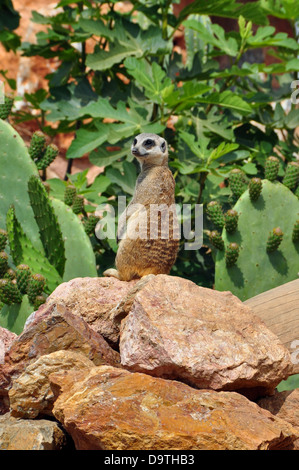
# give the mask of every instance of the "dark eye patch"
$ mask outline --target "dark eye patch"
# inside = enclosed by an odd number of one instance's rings
[[[163,153],[165,152],[166,148],[166,143],[164,140],[161,145],[161,149]]]
[[[154,145],[156,143],[151,139],[147,139],[143,144],[144,147],[150,147]]]
[[[137,143],[137,139],[135,138],[133,142],[134,147]]]

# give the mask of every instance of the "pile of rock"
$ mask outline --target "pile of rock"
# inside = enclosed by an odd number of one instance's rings
[[[252,311],[231,293],[202,288],[185,279],[164,275],[150,275],[138,281],[122,282],[113,278],[79,278],[60,285],[40,308],[29,317],[22,333],[18,337],[0,329],[0,338],[5,336],[5,360],[0,372],[0,449],[56,449],[73,447],[77,449],[141,450],[250,449],[299,449],[299,390],[279,393],[275,390],[278,383],[293,374],[290,353]]]

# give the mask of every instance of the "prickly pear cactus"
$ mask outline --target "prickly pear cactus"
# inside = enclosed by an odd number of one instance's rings
[[[39,176],[38,169],[32,157],[42,149],[47,165],[57,154],[57,148],[50,145],[47,148],[41,135],[35,135],[30,147],[30,154],[23,141],[16,131],[6,122],[0,119],[0,279],[0,325],[20,334],[29,314],[40,305],[51,292],[61,283],[76,277],[96,277],[97,273],[95,257],[90,240],[81,221],[67,205],[60,201],[50,198]],[[23,263],[30,267],[30,278],[24,280],[25,273],[20,267]],[[42,289],[36,284],[42,280]]]
[[[31,175],[38,175],[38,170],[29,155],[28,150],[22,139],[15,129],[8,123],[0,119],[0,220],[0,228],[6,230],[6,215],[11,205],[14,205],[16,215],[25,232],[37,249],[42,249],[42,245],[39,234],[39,230],[30,203],[27,185],[29,179]]]
[[[233,208],[239,215],[237,228],[234,233],[228,233],[224,227],[222,235],[226,248],[233,242],[239,245],[239,253],[237,259],[233,265],[227,264],[225,251],[217,251],[216,257],[215,288],[220,291],[229,290],[243,301],[260,293],[298,278],[299,266],[299,241],[297,237],[299,213],[299,200],[286,186],[277,181],[262,180],[262,190],[260,196],[255,200],[251,199],[248,189],[243,193]],[[271,246],[274,250],[267,250],[267,244],[271,233]],[[272,240],[274,228],[274,239],[278,238],[279,243]]]
[[[85,231],[84,226],[73,212],[71,208],[65,205],[62,201],[53,198],[52,202],[55,213],[64,238],[66,262],[63,277],[63,281],[65,282],[76,277],[97,277],[97,272],[94,253],[90,241],[89,237]]]

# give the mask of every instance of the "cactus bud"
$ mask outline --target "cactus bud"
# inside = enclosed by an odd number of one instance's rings
[[[28,281],[31,275],[31,272],[29,266],[25,264],[21,264],[16,267],[16,276],[18,288],[19,288],[20,292],[24,294],[27,293]]]
[[[44,154],[41,159],[36,162],[36,163],[38,170],[43,170],[47,168],[54,160],[58,154],[58,149],[56,145],[52,144],[51,144],[47,146],[47,147]]]
[[[83,221],[84,227],[87,234],[88,235],[89,235],[93,234],[96,226],[100,218],[92,214],[90,216]]]
[[[299,177],[299,164],[296,162],[289,162],[287,166],[284,178],[283,179],[282,183],[292,191],[296,188]]]
[[[270,233],[267,242],[267,251],[270,252],[274,252],[278,248],[282,241],[283,237],[283,233],[280,227],[276,227]]]
[[[0,277],[3,277],[6,272],[8,268],[8,256],[6,252],[5,251],[1,251],[0,254]]]
[[[0,279],[0,300],[6,304],[11,305],[9,304],[21,303],[22,301],[22,295],[17,287],[16,281],[14,280],[4,279]]]
[[[215,246],[218,250],[223,251],[224,249],[224,242],[222,238],[220,233],[217,231],[211,231],[209,235],[210,242],[211,242],[213,246]]]
[[[221,206],[220,205],[217,201],[211,201],[207,206],[207,213],[209,217],[215,225],[221,228],[223,228],[224,224],[224,217]]]
[[[33,161],[37,161],[43,157],[46,143],[46,138],[44,134],[40,131],[36,131],[33,135],[30,143],[29,150],[29,154]]]
[[[239,198],[247,188],[247,184],[245,175],[243,171],[239,169],[232,169],[229,175],[229,184],[233,194],[236,198]]]
[[[64,201],[66,205],[70,206],[73,204],[75,196],[76,196],[76,189],[74,186],[70,185],[65,188],[64,197]]]
[[[273,181],[276,180],[278,174],[279,168],[279,160],[278,158],[274,156],[271,156],[267,158],[265,165],[265,178],[269,180],[269,181]]]
[[[43,295],[40,295],[36,296],[33,302],[34,309],[37,310],[41,305],[45,303],[46,300],[44,296]]]
[[[9,279],[12,280],[16,278],[16,274],[14,270],[11,268],[9,268],[6,272],[4,276],[5,279]]]
[[[8,235],[6,231],[2,229],[0,229],[0,251],[3,251],[5,249],[8,237]]]
[[[251,201],[254,201],[258,199],[261,193],[262,189],[262,182],[260,178],[256,177],[255,177],[251,179],[249,185],[249,194]]]
[[[74,199],[72,209],[75,214],[79,214],[83,212],[84,208],[84,197],[80,195],[76,195]]]
[[[32,305],[34,305],[34,301],[37,296],[41,295],[45,286],[45,277],[40,274],[33,274],[29,279],[28,281],[28,285],[27,292],[29,300]]]
[[[9,116],[13,107],[14,99],[13,97],[5,96],[3,104],[0,104],[0,119],[6,120]]]
[[[238,215],[237,211],[231,209],[227,211],[224,217],[225,217],[225,227],[228,233],[232,233],[237,229],[238,221]]]
[[[231,243],[226,247],[225,254],[226,265],[229,267],[233,266],[236,262],[238,258],[240,249],[238,244],[234,242],[232,243]]]
[[[299,220],[297,220],[294,225],[292,235],[292,241],[295,242],[299,241]]]

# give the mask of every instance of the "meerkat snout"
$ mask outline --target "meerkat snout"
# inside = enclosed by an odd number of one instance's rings
[[[167,164],[168,158],[168,153],[167,144],[164,138],[159,136],[155,134],[147,133],[143,133],[136,136],[133,141],[131,148],[132,155],[136,157],[139,161],[142,166],[146,160],[146,164],[158,165],[163,165]]]

